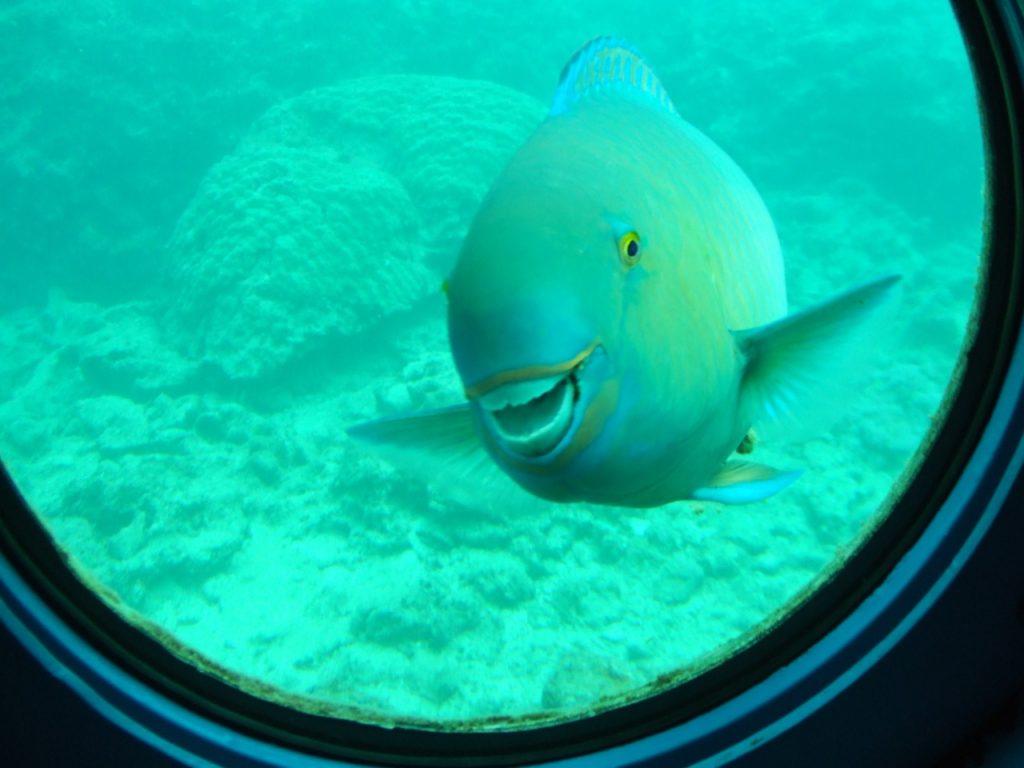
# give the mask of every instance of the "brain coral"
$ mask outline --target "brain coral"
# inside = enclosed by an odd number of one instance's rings
[[[394,76],[354,80],[336,87],[317,89],[274,107],[256,122],[236,151],[211,168],[178,224],[169,244],[167,328],[183,350],[196,360],[213,363],[232,379],[251,378],[282,368],[298,353],[326,339],[350,336],[411,305],[438,288],[487,186],[543,115],[542,107],[530,98],[494,84],[435,77]]]

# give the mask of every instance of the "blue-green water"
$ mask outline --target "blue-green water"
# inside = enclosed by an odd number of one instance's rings
[[[924,438],[953,371],[972,303],[981,233],[983,162],[969,68],[949,9],[925,0],[858,3],[652,3],[639,10],[619,3],[333,3],[297,0],[260,9],[246,2],[31,1],[0,8],[0,243],[0,455],[29,499],[82,569],[118,596],[127,615],[156,624],[218,664],[359,717],[435,723],[498,716],[581,712],[642,690],[661,675],[686,676],[750,637],[854,547]],[[885,348],[825,433],[765,436],[756,449],[759,461],[808,470],[795,486],[769,501],[736,509],[682,502],[648,510],[553,504],[460,476],[429,479],[359,448],[345,436],[345,426],[370,417],[454,403],[462,391],[448,354],[441,285],[479,200],[510,154],[542,118],[563,63],[584,40],[609,32],[627,37],[654,65],[681,115],[713,138],[747,171],[770,208],[782,241],[791,306],[798,308],[881,273],[901,272],[904,293]]]

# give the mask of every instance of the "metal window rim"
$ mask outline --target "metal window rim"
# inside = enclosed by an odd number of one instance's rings
[[[1018,325],[1016,341],[995,407],[980,439],[951,493],[915,543],[909,548],[881,584],[830,632],[791,662],[727,701],[681,724],[623,745],[559,761],[557,765],[584,768],[612,765],[642,766],[670,757],[674,764],[720,765],[745,754],[796,726],[833,700],[895,647],[952,583],[1005,508],[1006,499],[1024,461],[1024,330]],[[187,765],[288,766],[315,768],[355,764],[304,753],[244,734],[186,708],[135,677],[95,650],[49,607],[6,557],[0,554],[0,619],[43,665],[115,724]],[[977,4],[988,24],[1001,23],[1012,50],[1003,50],[1005,72],[1024,82],[1024,13],[1014,0]],[[1018,260],[1024,247],[1024,185],[1018,136],[1018,147],[995,148],[1001,161],[1011,161],[1018,198],[1014,250]],[[954,2],[963,13],[974,4]]]

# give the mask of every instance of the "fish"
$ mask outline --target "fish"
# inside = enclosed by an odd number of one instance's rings
[[[789,314],[782,251],[772,218],[750,179],[718,145],[681,117],[653,69],[631,44],[617,37],[599,37],[582,46],[564,67],[548,114],[492,184],[470,226],[445,287],[449,341],[465,399],[449,407],[360,423],[347,429],[354,439],[460,463],[492,462],[526,491],[547,500],[645,508],[685,500],[747,505],[775,495],[800,478],[802,469],[778,469],[749,460],[755,424],[793,418],[807,401],[819,400],[850,374],[850,349],[871,345],[865,335],[892,300],[900,275],[882,276],[799,312]]]

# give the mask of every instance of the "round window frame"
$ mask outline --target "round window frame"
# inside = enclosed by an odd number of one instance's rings
[[[344,760],[389,765],[511,765],[569,758],[577,766],[681,764],[708,760],[719,764],[756,750],[834,702],[847,687],[905,639],[913,625],[943,594],[999,519],[1009,513],[1005,503],[1024,457],[1024,354],[1020,289],[1024,264],[1024,10],[1016,0],[952,0],[975,72],[986,141],[987,173],[986,292],[971,350],[965,357],[960,390],[927,457],[890,516],[841,571],[764,638],[699,677],[650,698],[582,720],[529,730],[452,733],[383,728],[304,713],[247,694],[189,665],[150,636],[122,621],[98,596],[81,583],[5,472],[0,473],[0,620],[53,673],[119,726],[177,759],[237,765],[339,766]]]

